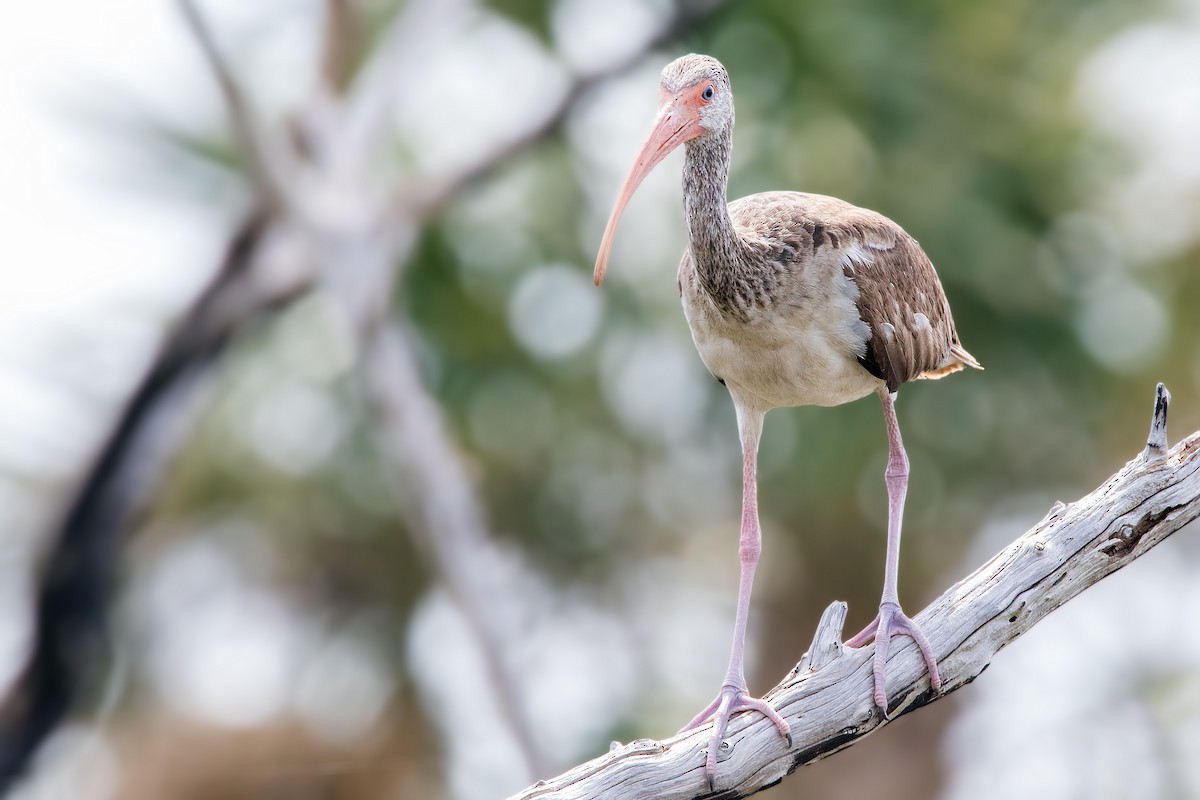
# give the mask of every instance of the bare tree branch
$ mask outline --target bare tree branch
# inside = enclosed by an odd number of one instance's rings
[[[1121,568],[1200,515],[1200,431],[1166,451],[1166,415],[1169,395],[1160,383],[1157,393],[1150,440],[1145,450],[1086,497],[1071,505],[1057,504],[1043,520],[931,604],[917,618],[933,645],[943,679],[944,693],[932,695],[922,660],[910,641],[889,656],[891,719],[937,700],[977,678],[999,650],[1026,632],[1039,620],[1110,573]],[[585,798],[656,798],[666,800],[707,797],[740,798],[775,784],[797,768],[849,746],[888,722],[873,707],[871,665],[874,645],[854,650],[840,644],[846,604],[836,602],[826,611],[808,654],[766,697],[790,723],[793,743],[789,748],[772,724],[754,713],[735,716],[720,750],[716,794],[710,793],[703,772],[709,726],[661,741],[638,740],[525,790],[509,800],[569,800]]]
[[[281,154],[279,148],[266,141],[262,129],[254,118],[253,111],[240,83],[228,64],[195,0],[179,0],[180,9],[189,28],[200,47],[215,78],[229,113],[234,135],[245,152],[249,171],[260,202],[269,209],[278,209],[286,202],[288,194],[281,178],[282,171],[276,164]]]
[[[354,17],[351,7],[351,0],[325,0],[324,32],[320,60],[320,77],[334,94],[342,92],[350,80],[354,43]]]
[[[507,657],[506,637],[518,634],[497,623],[494,608],[498,598],[512,595],[513,587],[502,585],[497,574],[494,548],[478,495],[447,430],[440,408],[423,385],[409,338],[395,324],[380,332],[365,364],[365,376],[384,437],[380,438],[406,494],[421,501],[411,505],[410,531],[462,612],[482,650],[496,699],[520,744],[530,775],[548,774],[551,766],[536,738],[534,725],[523,702],[522,676]]]
[[[371,59],[350,87],[344,102],[344,116],[332,154],[335,158],[334,175],[351,180],[361,177],[362,170],[376,158],[394,126],[394,116],[405,95],[405,85],[423,73],[422,67],[439,47],[460,30],[478,4],[476,0],[409,0],[394,17]]]
[[[726,5],[726,0],[704,0],[699,2],[681,4],[675,15],[668,19],[661,28],[623,58],[587,75],[577,76],[558,101],[528,127],[508,139],[494,142],[492,147],[458,169],[437,180],[401,187],[394,203],[401,214],[412,214],[419,219],[427,219],[437,215],[450,200],[458,196],[465,188],[489,175],[499,166],[508,162],[558,129],[582,97],[598,85],[631,68],[654,49],[676,38],[683,32],[704,21]]]

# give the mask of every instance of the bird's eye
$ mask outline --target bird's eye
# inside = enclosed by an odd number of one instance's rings
[[[709,84],[704,90],[702,94],[702,98],[707,101],[713,99],[715,92],[714,85]]]

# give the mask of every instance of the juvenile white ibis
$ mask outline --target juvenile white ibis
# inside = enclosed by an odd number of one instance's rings
[[[897,590],[899,543],[909,468],[893,404],[899,386],[912,379],[937,378],[979,363],[960,345],[946,297],[931,262],[915,240],[889,218],[831,197],[784,191],[751,195],[727,204],[726,196],[735,111],[728,73],[715,58],[688,54],[663,69],[656,122],[626,180],[610,216],[595,265],[595,284],[603,281],[617,224],[628,201],[645,176],[671,151],[684,144],[683,197],[689,240],[677,273],[683,309],[703,363],[729,391],[735,408],[743,452],[743,503],[739,550],[741,567],[732,652],[726,678],[715,700],[685,727],[684,731],[714,721],[705,770],[712,786],[718,748],[732,713],[750,709],[765,715],[790,742],[789,724],[768,703],[749,694],[742,663],[752,581],[762,545],[756,497],[757,452],[765,413],[772,408],[805,405],[836,406],[876,392],[881,400],[889,447],[885,478],[889,499],[888,537],[882,598],[876,620],[846,643],[857,648],[874,639],[874,704],[887,713],[885,666],[892,636],[909,635],[922,653],[934,692],[941,688],[936,661],[926,636],[900,608]]]

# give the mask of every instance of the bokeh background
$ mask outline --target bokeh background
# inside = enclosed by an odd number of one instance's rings
[[[914,612],[1061,501],[1079,498],[1141,449],[1157,380],[1173,390],[1172,439],[1200,427],[1200,4],[1194,0],[1010,0],[1000,3],[771,0],[699,4],[661,0],[300,0],[71,3],[55,0],[0,9],[0,685],[12,704],[33,684],[76,707],[10,788],[14,798],[499,798],[630,738],[668,736],[714,695],[725,670],[736,591],[739,455],[731,403],[694,354],[673,279],[684,240],[676,153],[646,182],[625,218],[604,289],[591,287],[591,263],[611,202],[654,112],[661,66],[689,50],[716,55],[730,70],[738,109],[730,195],[787,187],[832,194],[891,216],[918,238],[940,271],[964,343],[987,370],[905,387],[898,408],[913,466],[902,558],[901,599]],[[771,798],[1200,798],[1200,597],[1197,531],[1188,529],[1084,595],[1000,655],[980,681],[771,789]],[[767,417],[760,476],[765,551],[750,621],[750,688],[765,692],[799,659],[827,603],[847,599],[854,631],[874,615],[883,570],[886,443],[877,402],[773,412]],[[46,618],[47,574],[78,588],[54,612],[70,622],[62,670],[21,674]]]

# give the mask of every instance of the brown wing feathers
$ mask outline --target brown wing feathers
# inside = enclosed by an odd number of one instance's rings
[[[743,244],[755,264],[772,266],[775,271],[762,268],[747,272],[737,303],[726,297],[727,313],[739,312],[739,304],[755,303],[783,277],[778,270],[803,269],[827,258],[836,261],[858,289],[857,310],[872,332],[858,361],[873,375],[884,381],[893,393],[904,383],[914,379],[940,377],[968,366],[979,368],[978,362],[962,347],[955,330],[950,309],[934,267],[917,242],[895,223],[884,216],[831,197],[799,192],[769,192],[744,197],[729,205],[731,214],[744,233]]]
[[[915,240],[898,229],[888,231],[870,231],[857,246],[847,247],[843,255],[844,272],[855,282],[859,292],[857,304],[860,315],[873,331],[865,353],[859,360],[867,370],[887,383],[889,391],[895,392],[901,384],[914,379],[939,377],[967,366],[979,366],[962,347],[955,330],[948,303],[932,265]]]

